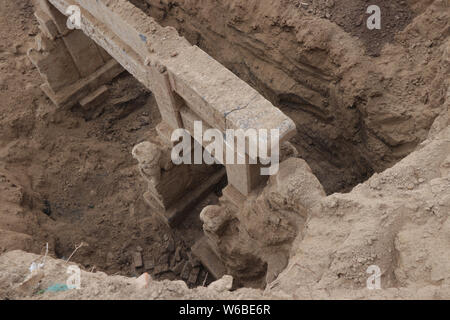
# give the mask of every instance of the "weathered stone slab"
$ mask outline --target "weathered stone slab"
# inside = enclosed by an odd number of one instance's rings
[[[152,87],[152,91],[158,104],[159,110],[161,114],[163,121],[167,124],[173,129],[182,128],[183,126],[181,118],[179,111],[184,103],[181,98],[177,97],[175,93],[172,89],[170,84],[169,77],[167,72],[162,70],[158,70],[157,67],[151,67],[151,73],[154,79]]]
[[[244,130],[251,129],[257,129],[255,130],[264,129],[269,130],[268,134],[273,129],[279,129],[280,145],[294,136],[296,131],[296,127],[293,121],[285,115],[277,108],[276,108],[266,99],[260,95],[254,99],[244,108],[238,109],[228,114],[226,118],[227,122],[227,128],[231,127],[235,129],[239,128]],[[269,138],[268,145],[270,151],[270,139]]]
[[[53,21],[60,35],[64,36],[70,32],[72,31],[67,28],[67,17],[62,13],[67,11],[66,10],[62,11],[57,8],[50,4],[48,0],[37,0],[37,7],[39,8],[47,14]]]
[[[132,255],[133,261],[133,265],[135,268],[139,268],[143,266],[143,262],[142,255],[140,252],[134,252]]]
[[[44,35],[53,40],[58,36],[58,30],[54,22],[49,15],[42,10],[38,8],[34,14],[39,24],[39,28]]]
[[[250,164],[250,157],[246,154],[239,154],[239,157],[245,158],[245,164],[226,164],[228,183],[236,188],[240,192],[245,195],[249,195],[251,191],[261,183],[267,179],[267,176],[260,176],[260,170],[261,166],[258,164]],[[187,107],[180,109],[180,112],[184,128],[189,131],[193,135],[194,133],[194,121],[199,121],[202,119],[188,108]],[[205,131],[212,128],[203,123],[203,130]],[[203,143],[203,147],[205,147],[211,142],[206,142],[202,139],[199,143]],[[226,158],[227,148],[224,142],[224,161]],[[234,157],[236,163],[237,161],[238,155],[236,151]]]
[[[47,82],[48,86],[54,93],[76,82],[80,77],[79,73],[70,55],[61,39],[55,39],[53,48],[48,52],[39,52],[33,49],[28,50],[28,56],[38,70],[42,78]]]
[[[243,195],[247,195],[250,193],[251,189],[250,177],[248,167],[245,165],[227,165],[227,175],[229,183],[242,193]]]
[[[81,14],[82,22],[81,26],[84,33],[93,40],[100,46],[138,80],[148,88],[151,90],[151,85],[150,81],[151,77],[149,70],[144,64],[144,60],[138,55],[132,47],[131,47],[114,33],[104,24],[98,20],[92,14],[81,7]],[[60,12],[65,12],[69,5],[78,5],[74,0],[49,0]]]
[[[150,40],[148,34],[157,27],[157,23],[153,19],[149,19],[143,12],[127,1],[103,0],[90,1],[80,0],[74,1],[82,8],[89,12],[93,16],[121,39],[129,46],[133,48],[140,56],[145,58],[149,52],[149,46]]]
[[[199,48],[194,46],[181,50],[178,56],[164,61],[171,75],[171,79],[173,83],[174,90],[188,102],[189,106],[211,126],[225,132],[226,128],[234,129],[239,129],[231,123],[227,123],[227,117],[232,113],[239,109],[246,108],[251,101],[258,98],[260,94],[215,60]]]
[[[104,65],[104,61],[99,52],[95,43],[85,35],[81,30],[75,30],[63,37],[64,42],[67,48],[70,53],[75,64],[80,73],[81,77],[86,77],[93,73],[103,65]]]
[[[205,236],[195,243],[191,249],[194,255],[200,260],[202,264],[209,272],[215,279],[219,279],[223,277],[226,273],[226,267],[220,259],[210,247]]]
[[[167,146],[173,146],[177,143],[171,141],[171,137],[173,132],[173,128],[163,121],[156,126],[156,130],[163,143]]]
[[[73,106],[86,96],[101,86],[111,81],[115,77],[124,71],[122,67],[115,61],[112,60],[86,78],[82,79],[71,85],[66,86],[56,93],[46,84],[42,85],[41,88],[52,101],[55,104],[60,107],[64,107],[68,108]]]
[[[255,188],[263,182],[267,180],[268,176],[260,176],[260,170],[261,166],[256,164],[255,165],[247,164],[236,164],[232,165],[226,165],[227,175],[229,184],[235,188],[241,193],[246,196],[250,194]]]
[[[95,43],[103,60],[105,63],[112,59],[112,58],[107,52],[107,51],[100,46],[96,43]]]
[[[193,267],[191,271],[188,279],[188,283],[192,285],[196,284],[197,282],[200,271],[200,267]]]
[[[194,127],[195,121],[201,121],[202,123],[203,134],[208,130],[215,129],[208,124],[204,122],[201,117],[196,114],[192,109],[190,105],[187,105],[190,107],[183,107],[180,111],[183,127],[193,135],[194,135]],[[235,150],[235,159],[237,160],[238,155],[243,158],[247,159],[247,163],[249,163],[249,157],[244,153],[239,153]],[[196,141],[204,147],[207,147],[211,142],[201,139],[201,141]],[[224,159],[226,158],[226,154],[228,150],[227,145],[225,140],[224,143]],[[220,131],[217,127],[216,129]],[[197,137],[192,137],[195,138]]]
[[[35,47],[37,51],[41,53],[48,52],[49,52],[54,49],[57,43],[46,36],[42,33],[39,33],[35,38]]]
[[[234,206],[234,209],[238,210],[243,207],[247,198],[240,192],[235,188],[231,185],[229,183],[229,185],[225,187],[222,191],[222,193],[224,200],[228,201],[230,204]]]
[[[102,86],[79,101],[81,107],[86,110],[89,110],[94,108],[100,104],[107,98],[108,92],[108,87],[104,85],[102,85]]]
[[[226,174],[225,169],[221,169],[212,175],[205,181],[201,183],[194,189],[189,192],[174,205],[165,212],[169,225],[173,227],[180,223],[184,217],[184,214],[195,207],[199,200],[204,198],[219,184]]]

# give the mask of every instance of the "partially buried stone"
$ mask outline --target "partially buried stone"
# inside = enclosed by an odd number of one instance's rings
[[[182,272],[184,266],[184,262],[182,261],[178,263],[172,268],[172,270],[176,275],[180,275]]]
[[[144,263],[144,268],[146,271],[151,270],[154,268],[154,264],[153,260],[145,260]]]
[[[149,274],[147,273],[145,273],[135,280],[135,282],[136,286],[141,289],[148,288],[149,284],[151,279]]]
[[[163,264],[155,266],[154,270],[154,274],[157,275],[159,275],[166,272],[170,271],[170,269],[168,265],[166,264]]]
[[[181,274],[181,278],[184,280],[188,280],[189,276],[190,276],[190,272],[192,268],[189,262],[186,262],[182,270]]]
[[[198,276],[200,272],[200,267],[194,267],[191,271],[191,272],[189,276],[188,283],[192,285],[193,285],[197,283]]]
[[[143,266],[143,262],[141,253],[140,252],[136,252],[134,253],[133,254],[133,264],[135,268],[139,268]]]

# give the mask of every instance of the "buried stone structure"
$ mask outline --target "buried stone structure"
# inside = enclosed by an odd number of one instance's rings
[[[175,129],[184,128],[191,132],[195,121],[202,121],[205,127],[218,129],[223,133],[229,129],[279,130],[280,144],[285,146],[296,131],[293,121],[251,87],[199,48],[191,45],[172,28],[161,26],[126,0],[40,0],[36,15],[42,32],[37,38],[37,48],[30,50],[29,55],[45,81],[41,88],[55,104],[62,107],[70,107],[78,103],[84,108],[92,108],[103,100],[107,90],[104,85],[125,69],[154,93],[163,121],[157,126],[157,136],[133,148],[133,156],[138,160],[141,173],[148,183],[148,189],[145,195],[145,200],[171,224],[175,224],[183,213],[211,191],[227,174],[228,182],[219,206],[205,208],[202,214],[206,236],[191,249],[216,278],[226,273],[246,273],[251,280],[242,279],[242,283],[258,286],[265,282],[264,275],[270,269],[270,279],[284,268],[286,250],[257,250],[246,244],[240,249],[218,238],[228,227],[230,235],[234,233],[237,245],[242,241],[255,242],[255,238],[238,226],[242,209],[264,201],[257,197],[264,193],[265,179],[260,174],[260,165],[244,164],[225,165],[225,169],[218,165],[173,165],[170,155],[173,144],[171,134]],[[81,17],[80,29],[69,30],[66,25],[67,18],[64,14],[73,4],[80,9]],[[311,172],[301,166],[307,172],[320,196],[324,195],[322,188]],[[271,208],[263,205],[252,209],[269,212],[261,215],[261,219],[271,219]],[[286,237],[281,236],[275,243],[283,245],[294,238],[289,230]],[[284,229],[294,230],[297,222],[285,223],[278,221],[277,225]],[[255,267],[252,272],[242,270],[242,264],[236,260],[247,262]],[[295,171],[300,167],[293,164]],[[257,252],[265,252],[260,257]]]

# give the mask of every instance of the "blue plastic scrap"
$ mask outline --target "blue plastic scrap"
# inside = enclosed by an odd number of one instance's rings
[[[56,284],[54,285],[53,285],[48,288],[47,288],[46,292],[61,292],[69,290],[68,286],[65,284]]]

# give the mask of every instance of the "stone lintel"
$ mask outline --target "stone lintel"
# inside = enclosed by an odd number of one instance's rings
[[[156,21],[126,0],[99,0],[93,1],[71,0],[48,0],[61,11],[74,2],[84,9],[82,13],[82,30],[95,40],[101,38],[103,43],[98,43],[103,47],[127,69],[133,74],[151,90],[152,75],[144,62],[149,61],[156,61],[166,67],[169,72],[173,88],[193,109],[199,116],[211,126],[220,130],[231,129],[279,129],[281,141],[291,138],[296,129],[294,122],[247,84],[199,48],[191,45],[184,38],[180,37],[175,29],[169,27],[165,28],[159,25]],[[107,50],[118,46],[114,42],[125,44],[127,47],[120,50]],[[134,55],[134,63],[129,63],[127,54]],[[141,74],[135,69],[141,69],[147,76]],[[125,55],[118,52],[124,50]],[[110,37],[103,37],[108,33]]]

